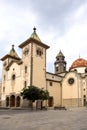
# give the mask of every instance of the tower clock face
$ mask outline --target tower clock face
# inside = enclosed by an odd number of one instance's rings
[[[69,78],[68,81],[68,82],[71,86],[74,82],[74,78]]]

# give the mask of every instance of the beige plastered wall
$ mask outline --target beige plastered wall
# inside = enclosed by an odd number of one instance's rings
[[[82,93],[81,95],[81,90],[80,79],[77,73],[75,72],[69,72],[69,74],[68,72],[62,82],[62,106],[71,107],[82,106],[82,101],[81,97]],[[74,79],[74,83],[70,85],[68,82],[69,78],[73,78]]]
[[[38,87],[46,89],[46,49],[42,47],[39,47],[43,50],[43,54],[41,56],[37,55],[36,50],[39,46],[33,43],[33,69],[32,67],[33,71],[33,74],[32,78],[33,84],[34,85]]]
[[[61,96],[61,87],[60,83],[53,81],[47,80],[47,89],[49,92],[50,96],[52,96],[54,100],[54,104],[52,105],[57,106],[61,106],[61,99],[62,101]],[[50,86],[50,82],[52,82],[52,86]]]

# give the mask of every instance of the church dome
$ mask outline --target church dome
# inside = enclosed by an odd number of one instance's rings
[[[82,58],[79,58],[73,62],[70,68],[70,70],[74,68],[81,67],[87,67],[87,60],[86,60]]]

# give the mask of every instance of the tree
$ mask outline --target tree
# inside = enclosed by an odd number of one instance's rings
[[[41,89],[35,86],[28,86],[28,87],[23,89],[21,93],[21,96],[23,96],[23,99],[26,99],[32,102],[31,103],[32,109],[33,107],[33,102],[35,102],[35,100],[40,100],[38,99],[43,100],[47,100],[49,97],[49,92],[46,90]]]
[[[41,89],[40,92],[40,99],[43,100],[47,100],[49,97],[49,92],[46,90]]]

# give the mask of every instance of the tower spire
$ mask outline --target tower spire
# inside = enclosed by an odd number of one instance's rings
[[[54,64],[55,70],[55,74],[61,73],[66,71],[66,64],[65,57],[61,51],[62,50],[60,50],[56,57],[56,60]]]

